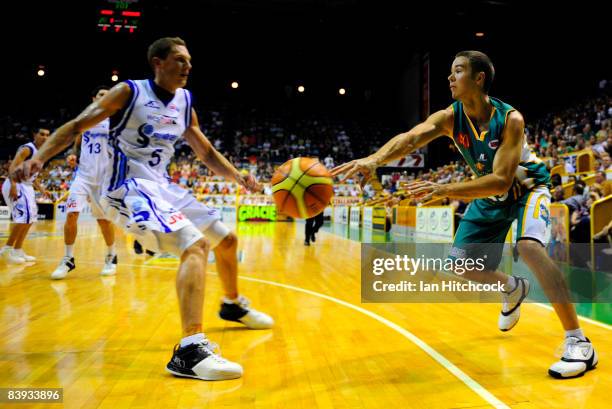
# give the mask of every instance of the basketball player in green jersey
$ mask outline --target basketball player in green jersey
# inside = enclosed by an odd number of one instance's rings
[[[522,115],[509,105],[487,95],[494,77],[494,66],[484,53],[476,51],[462,51],[455,56],[448,79],[454,103],[446,109],[435,113],[426,120],[409,131],[395,136],[374,154],[339,166],[331,170],[334,176],[342,174],[344,179],[360,173],[367,179],[374,175],[377,167],[408,154],[443,135],[450,136],[477,177],[465,182],[445,184],[419,181],[407,186],[412,196],[423,201],[435,197],[473,199],[457,230],[450,258],[478,258],[487,255],[484,271],[466,272],[463,277],[483,283],[500,283],[504,284],[503,302],[498,324],[500,330],[507,331],[513,328],[520,316],[520,305],[529,292],[529,282],[525,279],[506,275],[497,269],[501,259],[505,238],[513,220],[518,219],[518,231],[517,245],[520,256],[534,273],[552,304],[565,330],[564,352],[560,360],[550,367],[549,374],[556,378],[570,378],[580,376],[596,366],[598,359],[592,344],[583,334],[562,273],[548,256],[545,247],[547,226],[550,222],[549,215],[550,194],[548,189],[549,175],[544,165],[529,150],[524,133],[524,121]]]

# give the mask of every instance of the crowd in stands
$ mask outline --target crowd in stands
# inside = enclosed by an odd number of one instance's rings
[[[372,122],[356,120],[334,120],[327,118],[296,118],[289,115],[271,114],[254,110],[240,116],[228,108],[208,111],[202,118],[202,129],[213,145],[239,169],[254,174],[260,181],[269,181],[277,165],[293,157],[302,156],[319,157],[328,168],[375,151],[397,131]],[[575,162],[565,161],[562,155],[580,150],[590,150],[593,154],[598,172],[597,182],[590,187],[581,182],[581,176],[569,176],[575,180],[575,195],[564,198],[559,175],[553,177],[553,200],[567,203],[578,220],[587,216],[590,202],[611,194],[610,181],[606,181],[606,170],[612,170],[612,98],[607,96],[592,99],[559,113],[549,115],[526,126],[527,139],[531,147],[550,167],[563,163],[568,173],[574,173]],[[462,159],[434,169],[411,172],[395,172],[382,178],[382,189],[375,189],[370,183],[361,190],[355,181],[334,187],[338,197],[354,197],[362,195],[366,201],[384,195],[392,196],[415,179],[444,183],[458,182],[474,177],[472,172]],[[235,184],[226,182],[213,174],[196,158],[185,142],[181,140],[176,147],[176,155],[168,170],[169,178],[200,196],[244,194]],[[41,174],[43,184],[55,200],[63,196],[69,187],[76,164],[74,157],[67,159],[59,158],[48,164]],[[4,116],[0,121],[0,130],[5,134],[0,158],[10,158],[18,146],[29,141],[29,133],[24,124]],[[0,180],[7,176],[8,160],[0,161]],[[47,124],[51,129],[67,116],[63,111],[55,121],[47,120]],[[464,204],[460,203],[456,206],[462,209]],[[271,193],[268,185],[266,193]]]

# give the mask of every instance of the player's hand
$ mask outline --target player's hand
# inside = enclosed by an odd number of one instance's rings
[[[414,198],[418,202],[425,202],[431,200],[435,196],[444,196],[446,193],[445,189],[445,185],[440,184],[428,181],[416,181],[406,186],[406,189],[409,195]]]
[[[253,175],[249,174],[248,175],[240,176],[239,180],[238,178],[238,183],[246,189],[251,192],[257,193],[262,191],[263,190],[263,186],[259,183],[258,183]]]
[[[16,201],[18,198],[18,193],[17,189],[15,185],[11,185],[11,187],[9,193],[9,197],[12,201]]]
[[[377,165],[374,159],[366,156],[365,158],[357,159],[336,167],[331,170],[331,175],[335,177],[341,174],[344,176],[339,182],[342,183],[356,174],[361,174],[360,186],[364,186],[366,182],[374,176],[375,177]]]
[[[14,170],[10,176],[16,183],[22,182],[30,178],[32,174],[34,174],[42,170],[43,162],[39,160],[35,159],[31,159],[25,161],[17,167]]]

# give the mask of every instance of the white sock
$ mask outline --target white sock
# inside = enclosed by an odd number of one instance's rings
[[[65,256],[71,258],[73,257],[73,249],[74,245],[65,245]]]
[[[107,247],[107,255],[113,255],[113,257],[116,253],[115,244],[113,243],[112,245],[108,246]]]
[[[566,330],[565,333],[565,337],[576,337],[582,340],[582,341],[586,341],[586,338],[583,333],[582,329],[578,328],[579,329],[570,330]]]
[[[203,341],[205,338],[203,333],[198,333],[182,338],[180,342],[180,347],[183,347]]]
[[[1,252],[9,251],[13,249],[13,246],[5,245],[4,245],[0,251]]]
[[[518,283],[514,276],[509,276],[508,280],[505,286],[505,291],[503,291],[507,294],[509,294],[512,292],[516,289]]]
[[[239,302],[240,296],[235,297],[237,298],[231,299],[224,296],[223,301],[224,303],[229,304],[238,304]]]

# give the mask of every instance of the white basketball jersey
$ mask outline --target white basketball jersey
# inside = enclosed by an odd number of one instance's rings
[[[172,100],[165,105],[156,95],[151,84],[152,80],[127,80],[132,92],[132,97],[128,106],[121,112],[119,122],[111,121],[110,137],[113,148],[113,154],[111,171],[107,178],[106,188],[110,191],[117,189],[128,179],[135,178],[150,180],[160,183],[168,183],[168,178],[166,169],[171,158],[174,154],[174,144],[181,137],[191,122],[191,93],[183,88],[177,89]]]
[[[18,151],[25,147],[31,148],[30,149],[30,154],[26,157],[24,161],[27,160],[31,159],[36,152],[37,152],[37,148],[33,142],[30,142],[23,145],[21,145],[18,149]],[[31,175],[29,179],[25,180],[21,183],[29,185],[31,185],[38,175],[38,173],[36,173]]]
[[[110,119],[105,119],[93,127],[83,133],[81,143],[81,151],[76,176],[83,179],[92,184],[100,184],[104,182],[106,173],[110,160],[109,135],[109,129]]]

